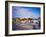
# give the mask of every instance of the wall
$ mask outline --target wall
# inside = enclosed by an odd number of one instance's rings
[[[5,37],[5,20],[4,19],[5,19],[5,0],[0,0],[0,37]],[[24,36],[14,36],[14,37],[46,37],[46,33],[45,34],[43,34],[42,35],[40,34],[40,35],[24,35]],[[45,2],[46,0],[22,0],[22,1],[29,1],[29,2],[44,2],[45,3],[45,6],[46,6],[46,2]],[[45,13],[45,19],[46,19],[46,13]],[[46,7],[45,8],[46,9]],[[18,1],[18,0],[17,0]],[[21,1],[21,0],[20,1]],[[46,24],[46,23],[45,23]],[[13,36],[12,37],[13,37]]]

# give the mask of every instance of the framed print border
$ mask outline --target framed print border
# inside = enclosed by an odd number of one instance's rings
[[[5,36],[12,36],[24,35],[30,35],[41,34],[45,34],[45,3],[37,2],[26,2],[22,1],[24,2],[20,1],[5,1]],[[32,33],[20,34],[11,34],[9,35],[8,32],[9,34],[8,30],[9,32],[8,26],[9,28],[8,21],[8,2],[15,3],[15,2],[20,3],[24,3],[31,4],[29,3],[34,4],[42,4],[43,6],[43,13],[44,11],[43,16],[43,25],[44,23],[43,28],[43,32],[42,33],[38,32],[40,33]]]

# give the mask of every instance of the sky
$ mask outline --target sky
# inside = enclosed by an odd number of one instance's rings
[[[16,17],[23,18],[36,18],[40,17],[40,8],[38,7],[24,7],[16,6],[12,6],[12,18],[18,18]]]

